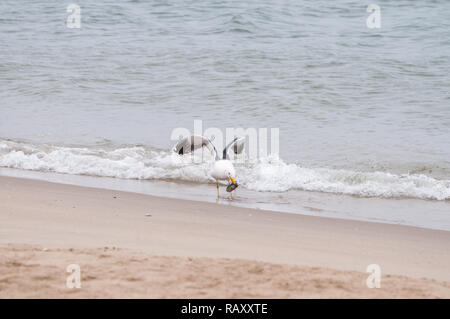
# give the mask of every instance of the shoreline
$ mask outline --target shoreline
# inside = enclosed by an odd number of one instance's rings
[[[450,231],[450,221],[448,217],[449,201],[432,201],[419,199],[397,198],[358,197],[341,194],[293,190],[281,193],[263,192],[255,192],[239,187],[232,203],[222,197],[219,203],[236,207],[240,207],[293,214],[344,219],[400,225],[440,230]],[[24,170],[11,168],[0,168],[0,176],[37,180],[61,184],[103,189],[148,195],[152,196],[210,203],[217,203],[214,185],[200,183],[154,180],[135,180],[83,175],[74,175],[51,172],[44,172]],[[221,195],[227,194],[223,188]]]
[[[61,250],[70,255],[70,250],[93,250],[106,247],[112,247],[148,256],[157,256],[171,258],[206,258],[218,263],[231,259],[238,262],[276,264],[285,267],[307,267],[320,268],[325,279],[330,277],[335,271],[356,278],[367,278],[366,267],[371,264],[379,264],[383,276],[394,276],[400,281],[395,285],[401,285],[400,275],[406,281],[412,280],[425,289],[431,283],[440,285],[443,290],[437,296],[449,298],[450,232],[407,226],[320,217],[261,210],[203,202],[168,198],[96,188],[83,187],[35,180],[0,176],[0,246],[11,254],[15,246],[23,244],[50,250]],[[368,289],[359,279],[361,292],[353,294],[356,298],[363,291],[380,289]],[[322,296],[340,296],[329,291]],[[208,269],[208,262],[202,260],[204,268]],[[338,291],[345,291],[345,280],[342,289],[334,287]],[[239,297],[239,291],[234,291],[232,295]],[[12,288],[6,283],[6,291]],[[103,261],[97,260],[99,268]],[[126,272],[133,272],[125,266]],[[392,297],[399,296],[392,291]],[[246,296],[243,289],[241,296]],[[300,296],[308,296],[307,292]]]

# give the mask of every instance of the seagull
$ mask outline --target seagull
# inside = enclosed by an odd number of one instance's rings
[[[201,148],[205,147],[214,155],[215,159],[211,169],[210,174],[216,181],[217,195],[217,199],[220,199],[219,188],[219,180],[229,181],[229,183],[226,189],[230,194],[230,198],[232,201],[232,191],[238,187],[236,180],[236,175],[234,166],[227,153],[231,150],[236,154],[241,154],[244,148],[245,137],[240,138],[236,137],[223,149],[222,157],[219,157],[219,154],[210,139],[199,135],[192,135],[182,139],[174,146],[173,151],[178,154],[181,155],[189,153]]]

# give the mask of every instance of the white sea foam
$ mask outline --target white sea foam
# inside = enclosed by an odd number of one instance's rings
[[[261,191],[286,191],[292,189],[336,193],[369,197],[406,197],[442,200],[450,199],[450,180],[438,180],[422,174],[408,174],[398,175],[385,172],[360,172],[348,170],[320,168],[307,168],[294,164],[287,164],[279,159],[265,159],[251,168],[247,169],[245,186],[250,189]]]
[[[109,150],[105,149],[35,145],[19,142],[0,140],[0,167],[4,167],[38,171],[48,171],[69,174],[101,176],[129,179],[166,179],[206,183],[214,181],[209,175],[210,162],[196,164],[192,163],[190,156],[180,156],[169,151],[154,150],[141,147],[126,147]],[[450,180],[440,180],[421,174],[409,174],[399,175],[386,172],[360,172],[349,170],[322,168],[309,168],[296,164],[289,164],[278,158],[269,157],[259,160],[256,164],[241,165],[237,166],[238,179],[242,186],[250,190],[280,192],[296,189],[301,190],[325,192],[370,197],[383,197],[388,198],[405,197],[440,200],[450,200]]]

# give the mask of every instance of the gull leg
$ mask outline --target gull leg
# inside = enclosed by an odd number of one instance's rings
[[[230,200],[233,200],[232,193],[231,191],[230,194]]]
[[[219,184],[217,180],[216,184],[217,192],[217,199],[221,198],[220,197],[219,192]]]

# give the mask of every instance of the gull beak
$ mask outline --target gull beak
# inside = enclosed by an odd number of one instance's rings
[[[231,197],[231,192],[237,188],[238,186],[238,185],[233,177],[229,176],[229,179],[231,184],[228,185],[226,189],[230,194],[230,199]]]

